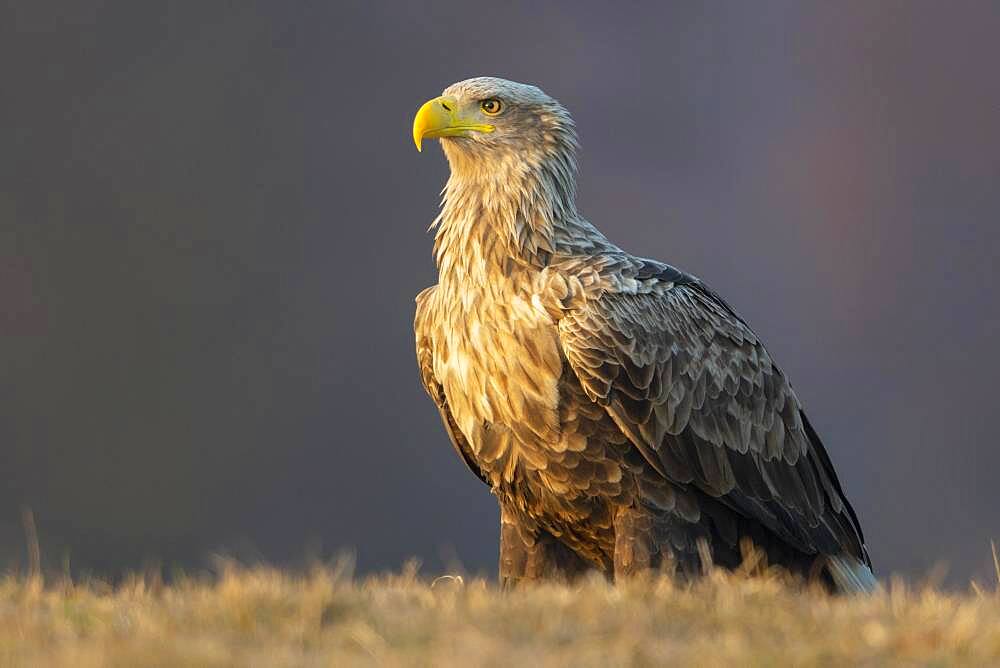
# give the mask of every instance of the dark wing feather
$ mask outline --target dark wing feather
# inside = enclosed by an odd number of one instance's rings
[[[430,315],[427,304],[428,298],[436,287],[432,286],[420,292],[416,298],[416,312],[414,326],[416,341],[416,354],[423,386],[438,408],[441,418],[453,447],[469,468],[481,480],[489,486],[487,478],[475,461],[471,448],[459,428],[450,410],[443,388],[434,375],[433,370],[433,352],[431,346],[430,328],[432,324],[429,320]]]
[[[632,293],[608,291],[568,313],[559,325],[564,353],[590,399],[602,405],[654,469],[675,483],[692,484],[747,517],[755,519],[788,543],[807,553],[850,554],[868,563],[860,527],[820,441],[806,420],[794,391],[753,332],[722,299],[699,281],[669,266],[642,261],[634,277],[641,289]]]

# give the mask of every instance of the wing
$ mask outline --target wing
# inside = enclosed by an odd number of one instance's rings
[[[416,356],[423,386],[438,408],[441,418],[453,447],[467,465],[484,483],[489,484],[486,477],[475,461],[471,448],[459,429],[449,408],[443,388],[434,375],[433,370],[433,356],[432,341],[433,313],[430,307],[430,302],[435,286],[431,286],[420,292],[416,298],[416,311],[414,325],[416,341]]]
[[[559,324],[564,353],[589,398],[602,405],[654,469],[675,483],[693,485],[742,514],[756,520],[790,544],[807,553],[850,554],[869,564],[859,523],[842,490],[823,445],[807,421],[795,393],[753,332],[722,299],[697,279],[668,266],[641,260],[635,279],[624,282],[637,288],[631,293],[608,291],[574,309]]]

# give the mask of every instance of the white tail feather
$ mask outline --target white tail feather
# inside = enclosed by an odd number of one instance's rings
[[[844,555],[828,556],[828,567],[830,574],[839,590],[844,593],[868,593],[874,591],[878,584],[870,568],[856,558]]]

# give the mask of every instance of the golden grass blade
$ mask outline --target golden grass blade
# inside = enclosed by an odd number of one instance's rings
[[[995,541],[991,541],[991,546],[992,554],[997,582],[998,593],[1000,591],[1000,558],[998,558],[998,554],[997,547]]]

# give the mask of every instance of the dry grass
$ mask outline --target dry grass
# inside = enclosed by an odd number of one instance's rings
[[[247,569],[229,565],[216,576],[182,580],[167,587],[150,578],[136,578],[116,587],[65,582],[43,586],[38,578],[9,577],[0,581],[0,664],[32,666],[179,666],[522,665],[879,665],[1000,665],[1000,594],[977,589],[964,596],[894,584],[873,597],[834,597],[790,584],[774,574],[752,577],[716,573],[693,585],[680,585],[666,578],[637,581],[616,587],[595,579],[575,586],[540,586],[503,594],[484,581],[446,578],[431,582],[412,573],[357,580],[337,568],[317,568],[300,575],[264,568]]]

